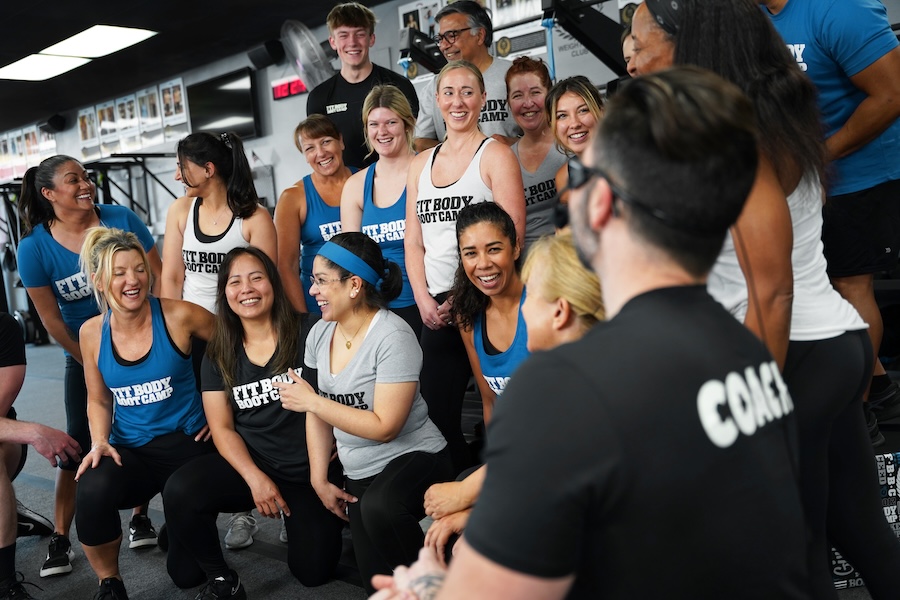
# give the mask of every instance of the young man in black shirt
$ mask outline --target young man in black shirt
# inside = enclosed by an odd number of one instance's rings
[[[411,82],[406,78],[388,69],[372,63],[368,52],[375,42],[375,15],[370,9],[356,2],[350,2],[338,5],[331,10],[327,18],[330,45],[336,51],[341,62],[341,71],[311,91],[307,103],[307,115],[322,114],[330,118],[341,132],[345,146],[343,157],[345,165],[360,168],[367,166],[377,159],[376,153],[366,159],[365,130],[362,120],[362,107],[366,96],[375,85],[391,84],[399,87],[409,101],[414,115],[418,115],[419,107],[417,94]]]
[[[428,555],[410,569],[398,568],[392,581],[376,581],[387,599],[398,588],[412,589],[421,598],[547,598],[802,599],[810,597],[806,561],[806,527],[795,474],[793,404],[776,364],[761,342],[706,293],[706,277],[755,179],[757,162],[753,108],[736,87],[705,71],[681,67],[626,83],[610,102],[593,148],[570,162],[570,217],[578,250],[601,279],[608,319],[579,341],[532,357],[510,382],[489,430],[486,482],[440,592],[434,593],[439,578]]]

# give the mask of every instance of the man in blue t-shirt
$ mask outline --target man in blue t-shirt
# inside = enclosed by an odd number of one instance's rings
[[[900,246],[900,79],[900,51],[897,39],[890,26],[884,5],[878,0],[760,0],[800,67],[811,79],[819,90],[819,104],[825,127],[827,156],[832,162],[833,170],[824,211],[823,243],[832,285],[853,305],[868,324],[870,337],[877,357],[883,333],[882,319],[874,297],[873,274],[893,268],[897,263]],[[871,408],[880,421],[900,415],[900,388],[889,379],[880,361],[876,362],[869,398]],[[868,416],[871,434],[877,427],[874,416]]]

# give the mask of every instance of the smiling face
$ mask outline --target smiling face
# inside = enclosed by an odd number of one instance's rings
[[[573,92],[565,92],[559,99],[555,112],[556,134],[557,138],[565,148],[580,156],[583,151],[591,145],[591,134],[596,125],[597,121],[584,98]]]
[[[544,110],[545,97],[548,91],[543,85],[539,76],[534,73],[527,72],[511,77],[508,86],[508,99],[510,110],[517,124],[525,131],[539,131],[547,126],[547,116]]]
[[[225,288],[225,294],[229,309],[243,320],[248,320],[261,318],[270,319],[274,296],[272,284],[261,261],[252,255],[244,254],[232,261]]]
[[[518,279],[515,262],[519,254],[518,249],[502,230],[493,223],[482,221],[471,225],[461,232],[459,239],[459,248],[462,265],[468,279],[485,295],[492,296],[502,293],[510,283]]]
[[[452,43],[444,37],[437,46],[448,61],[459,60],[466,60],[470,62],[476,62],[486,51],[483,40],[484,32],[480,29],[467,29],[471,27],[468,16],[460,13],[452,13],[445,16],[439,21],[439,34],[444,35],[451,31],[459,32]]]
[[[301,135],[299,140],[302,151],[309,165],[319,174],[323,176],[334,175],[344,167],[342,155],[344,148],[342,140],[330,136],[308,139]]]
[[[667,68],[674,64],[674,44],[664,30],[658,25],[645,5],[641,4],[634,14],[632,24],[632,36],[634,41],[631,60],[628,65],[628,72],[633,77],[647,74]]]
[[[379,156],[397,156],[408,152],[407,147],[405,125],[402,119],[390,109],[379,107],[370,111],[366,123],[367,137],[372,147]]]
[[[176,163],[175,176],[175,180],[182,183],[185,187],[186,195],[203,197],[205,188],[208,184],[210,177],[210,173],[208,167],[201,166],[188,159],[183,159]]]
[[[77,211],[86,211],[93,210],[96,191],[95,185],[89,178],[87,172],[81,164],[75,161],[66,161],[56,171],[53,178],[53,189],[43,188],[41,193],[53,204],[54,212]]]
[[[369,62],[369,50],[375,43],[375,33],[369,33],[368,29],[363,27],[339,26],[332,31],[329,40],[330,45],[337,53],[342,65],[353,66],[363,66]]]
[[[105,294],[108,302],[121,310],[135,310],[141,307],[147,297],[150,279],[143,256],[136,250],[121,250],[114,253],[111,278],[107,284]]]
[[[440,110],[448,130],[452,129],[460,131],[476,127],[480,117],[480,112],[486,101],[485,93],[481,89],[477,76],[466,68],[455,68],[445,73],[438,83],[437,99]]]
[[[328,264],[331,262],[317,255],[314,260],[312,277],[316,281],[309,287],[309,293],[316,301],[322,313],[322,319],[328,321],[338,321],[352,313],[354,306],[362,300],[359,295],[359,278],[351,278],[341,279],[341,271]]]

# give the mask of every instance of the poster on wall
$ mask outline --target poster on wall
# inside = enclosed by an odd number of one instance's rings
[[[96,118],[96,114],[93,108],[79,109],[77,119],[79,135],[79,143],[82,148],[97,146],[99,143],[99,136]]]
[[[430,37],[434,37],[438,32],[438,28],[434,18],[442,6],[441,0],[420,0],[416,2],[411,2],[403,4],[398,7],[399,25],[400,28],[414,28],[424,33]]]
[[[494,30],[522,21],[530,19],[535,19],[539,21],[542,15],[542,5],[541,0],[489,0],[487,7],[490,11],[492,16],[492,22]]]
[[[184,96],[184,87],[181,77],[161,84],[159,87],[161,91],[163,112],[163,126],[169,126],[178,125],[187,121],[186,108],[186,104]]]
[[[38,133],[39,137],[39,147],[41,160],[57,154],[57,150],[56,135],[52,132],[39,129]]]
[[[117,141],[118,137],[117,132],[117,124],[115,116],[115,105],[114,101],[108,101],[95,106],[101,142],[106,143]]]
[[[133,152],[141,149],[140,131],[137,110],[137,96],[133,94],[122,98],[119,98],[115,101],[117,126],[120,148],[120,152]]]
[[[141,135],[141,145],[145,148],[159,144],[163,142],[162,119],[160,108],[159,94],[157,85],[140,91],[136,94]]]
[[[23,137],[25,148],[25,155],[26,167],[37,166],[40,162],[40,153],[38,133],[38,127],[35,125],[23,129]]]
[[[9,132],[10,155],[12,159],[13,177],[22,177],[27,169],[24,136],[23,130]]]
[[[13,178],[13,166],[12,159],[9,148],[9,141],[8,134],[5,133],[0,136],[0,181],[5,181]]]

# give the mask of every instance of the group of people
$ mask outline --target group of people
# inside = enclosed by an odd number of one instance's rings
[[[76,519],[81,545],[100,582],[96,600],[128,598],[117,560],[123,535],[118,509],[134,508],[128,536],[131,547],[156,544],[145,503],[161,492],[166,515],[167,567],[173,582],[182,589],[203,585],[198,599],[246,598],[248,592],[225,559],[215,523],[219,512],[245,531],[226,547],[251,544],[259,516],[282,519],[290,572],[304,585],[315,586],[330,580],[341,552],[341,528],[348,521],[360,573],[368,590],[380,597],[530,597],[834,598],[827,555],[831,543],[862,573],[873,598],[896,598],[900,545],[882,514],[863,399],[891,418],[895,396],[876,368],[869,316],[846,289],[859,283],[850,270],[834,270],[826,234],[823,248],[823,194],[830,181],[829,164],[867,141],[834,132],[825,144],[813,86],[762,9],[751,0],[647,0],[634,13],[628,70],[635,78],[605,104],[591,80],[581,75],[556,82],[540,60],[492,58],[490,15],[476,1],[459,0],[435,14],[436,40],[449,62],[418,99],[408,83],[369,61],[375,15],[357,3],[338,5],[327,20],[342,70],[310,94],[308,115],[296,128],[293,139],[313,171],[281,194],[273,217],[259,204],[242,143],[236,135],[195,132],[178,143],[176,177],[187,193],[170,206],[161,260],[151,235],[128,208],[95,205],[95,188],[80,162],[62,155],[27,171],[20,200],[26,234],[18,251],[22,278],[43,322],[67,354],[65,400],[70,437],[55,432],[53,454],[38,450],[62,467],[57,481],[56,531],[40,575],[58,575],[72,570],[68,526]],[[489,427],[487,451],[482,457],[467,446],[461,426],[462,399],[473,374]],[[884,52],[849,79],[866,92],[872,69],[893,69],[898,44],[878,37]],[[0,547],[0,592],[29,598]],[[798,19],[810,0],[773,0],[765,4],[775,17]],[[557,234],[554,217],[561,205],[571,221],[571,234]],[[863,16],[885,20],[872,0],[854,0]],[[841,229],[826,203],[824,229]],[[877,265],[857,258],[866,280]]]

